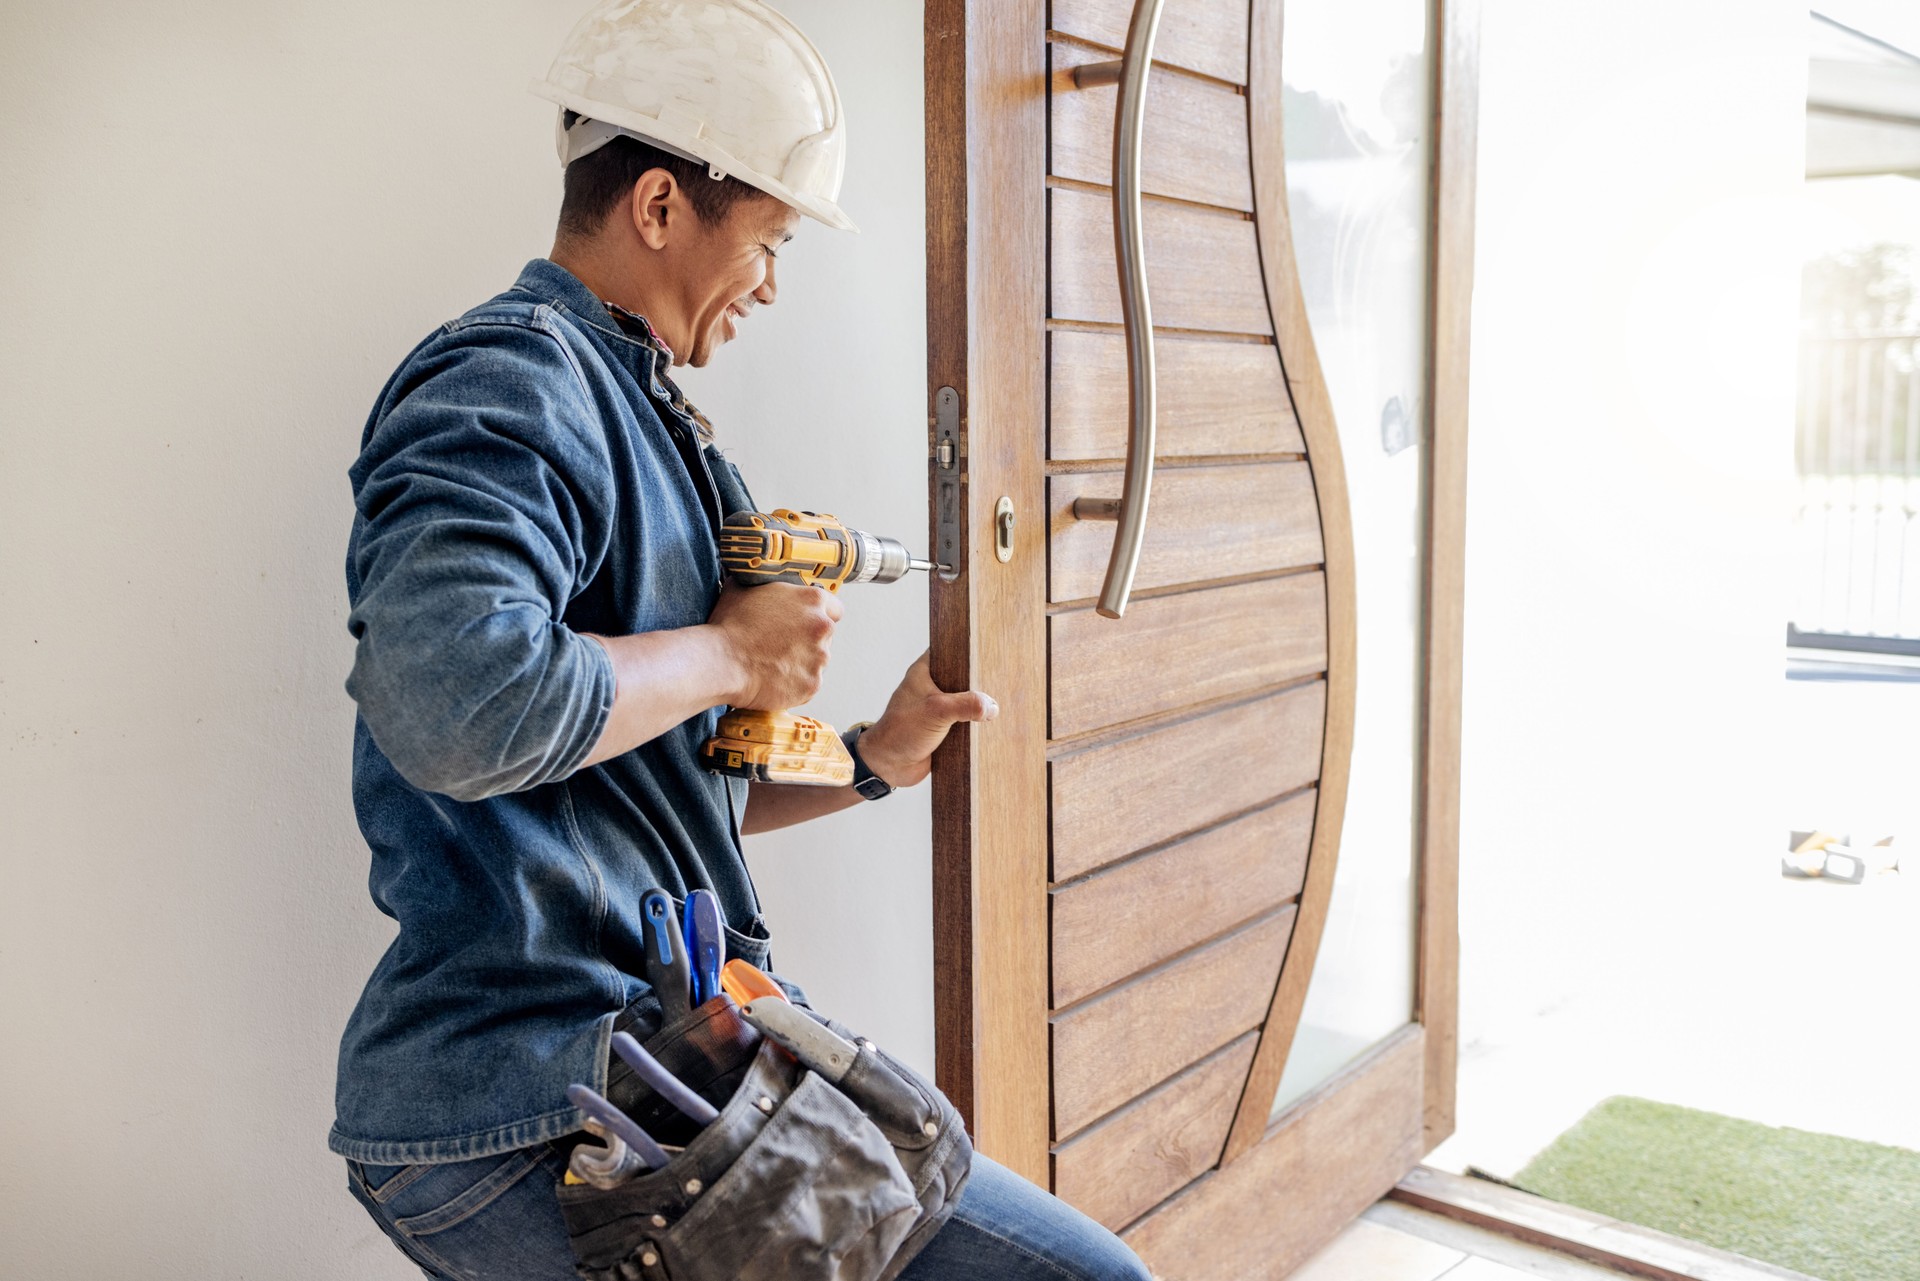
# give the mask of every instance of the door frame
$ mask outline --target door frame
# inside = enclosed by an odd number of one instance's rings
[[[925,0],[930,486],[955,480],[962,556],[955,576],[935,578],[930,595],[934,678],[943,688],[984,688],[1000,701],[1001,717],[988,727],[958,727],[934,759],[933,894],[937,1079],[966,1117],[979,1149],[1044,1187],[1049,1185],[1047,698],[1029,674],[1046,668],[1046,612],[1019,606],[1046,597],[1045,499],[1048,59],[1045,0]],[[1206,1250],[1225,1275],[1283,1275],[1452,1132],[1458,1035],[1458,819],[1469,337],[1473,254],[1479,0],[1433,0],[1435,55],[1431,106],[1430,417],[1419,788],[1414,858],[1418,889],[1415,999],[1412,1022],[1271,1122],[1252,1081],[1217,1169],[1136,1224],[1142,1246]],[[1285,1238],[1251,1230],[1224,1244],[1205,1230],[1207,1202],[1276,1181],[1317,1191],[1288,1216],[1244,1216],[1243,1227],[1288,1218]],[[934,399],[942,387],[959,392],[957,455],[943,472]],[[995,558],[993,512],[1003,495],[1014,503],[1011,559]],[[1277,1037],[1253,1070],[1270,1100],[1288,1049]],[[1281,301],[1286,283],[1267,269],[1276,320],[1299,311]],[[1280,0],[1254,0],[1256,25],[1277,23]],[[1274,149],[1268,177],[1279,173],[1277,100],[1266,130]],[[975,246],[990,247],[996,270],[971,270]],[[992,802],[975,805],[975,779],[992,779]],[[1294,395],[1310,401],[1316,388],[1296,384]]]
[[[958,724],[934,756],[932,805],[936,1079],[965,1118],[976,1147],[1033,1182],[1049,1187],[1049,1140],[1047,691],[1029,687],[1029,673],[1046,670],[1046,619],[1018,604],[1045,597],[1044,444],[1046,425],[1046,278],[1047,0],[925,0],[928,383],[930,546],[940,547],[939,388],[959,391],[956,457],[960,559],[957,575],[937,572],[930,587],[931,676],[942,689],[982,688],[996,698],[1001,714],[984,730]],[[1001,495],[1013,501],[1012,557],[1003,563],[995,557],[991,513]],[[1025,272],[970,270],[975,241],[1034,266]],[[982,813],[973,803],[972,779],[995,779],[995,802]],[[975,644],[974,617],[997,619],[990,641]]]

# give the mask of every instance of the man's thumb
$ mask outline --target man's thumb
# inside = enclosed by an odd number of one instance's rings
[[[1000,712],[997,703],[989,696],[978,691],[969,691],[961,693],[943,693],[933,696],[929,701],[937,715],[949,721],[984,722],[994,720]]]

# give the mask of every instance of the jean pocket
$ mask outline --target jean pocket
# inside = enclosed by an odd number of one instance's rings
[[[564,1281],[572,1275],[571,1256],[553,1188],[563,1169],[551,1146],[543,1144],[497,1156],[468,1161],[400,1167],[361,1167],[355,1175],[369,1205],[403,1251],[432,1273],[459,1281],[490,1281],[497,1277],[520,1281]]]
[[[350,1171],[364,1195],[376,1204],[383,1206],[419,1179],[431,1173],[438,1167],[425,1164],[398,1166],[373,1165],[349,1161]]]
[[[393,1204],[395,1228],[413,1239],[445,1232],[486,1208],[538,1168],[547,1150],[529,1147],[486,1162],[462,1162],[440,1167],[427,1167],[429,1174],[414,1185],[421,1196],[397,1198]],[[410,1203],[430,1202],[430,1208],[413,1209]],[[488,1167],[476,1179],[474,1166]]]

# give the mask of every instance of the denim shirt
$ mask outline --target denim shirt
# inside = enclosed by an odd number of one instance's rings
[[[528,264],[513,288],[438,329],[405,359],[377,400],[350,475],[357,509],[346,566],[356,658],[346,687],[356,703],[352,796],[371,855],[370,894],[400,929],[367,983],[340,1045],[332,1150],[364,1163],[401,1164],[476,1159],[576,1131],[582,1119],[563,1094],[572,1081],[603,1090],[613,1017],[632,1002],[657,1011],[644,980],[638,900],[648,887],[715,892],[728,927],[728,953],[765,966],[768,940],[738,838],[747,785],[706,771],[696,757],[722,709],[709,709],[625,755],[582,769],[611,711],[616,684],[607,652],[581,632],[622,635],[703,624],[722,580],[714,529],[723,514],[753,506],[737,471],[704,440],[704,424],[665,375],[671,357],[638,317],[616,318],[576,277],[544,258]]]

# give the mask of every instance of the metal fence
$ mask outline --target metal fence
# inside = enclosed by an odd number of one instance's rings
[[[1799,424],[1796,454],[1800,499],[1794,548],[1796,587],[1789,637],[1792,643],[1841,649],[1920,654],[1920,466],[1920,331],[1809,336],[1801,350]]]

